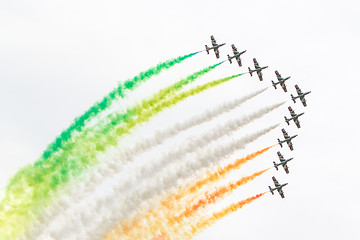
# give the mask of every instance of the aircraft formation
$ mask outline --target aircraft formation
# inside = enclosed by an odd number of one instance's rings
[[[284,140],[278,139],[278,143],[282,148],[284,143],[286,143],[291,151],[293,151],[292,139],[298,136],[297,134],[290,136],[284,128],[282,128],[282,132]],[[269,67],[267,66],[260,66],[256,58],[253,58],[254,67],[255,69],[248,68],[248,72],[252,77],[253,73],[257,74],[260,81],[263,81],[262,69],[263,70]],[[296,83],[295,88],[297,96],[291,95],[291,99],[295,104],[297,99],[299,98],[305,108],[307,105],[305,98],[311,91],[305,92],[303,93],[298,85]],[[280,73],[276,69],[275,74],[278,80],[277,82],[271,81],[274,88],[277,89],[277,85],[280,85],[284,92],[287,92],[287,88],[285,82],[290,79],[290,76],[283,78]],[[290,105],[288,108],[291,116],[290,119],[284,116],[286,124],[290,126],[290,121],[293,121],[298,128],[300,128],[300,122],[298,118],[304,114],[304,112],[297,114],[293,110]],[[285,159],[283,155],[278,151],[277,153],[280,163],[273,162],[275,168],[277,171],[279,166],[282,166],[287,174],[289,173],[289,169],[287,165],[289,161],[293,160],[293,158]],[[225,45],[225,43],[217,44],[215,39],[213,35],[211,37],[212,47],[205,46],[206,50],[208,54],[213,49],[217,58],[220,58],[219,48]],[[273,175],[272,179],[274,183],[275,187],[273,188],[269,186],[270,191],[274,196],[274,191],[278,191],[278,192],[282,198],[286,198],[282,189],[282,188],[289,183],[280,184]],[[231,45],[234,56],[227,55],[230,64],[232,63],[231,59],[235,58],[241,68],[242,64],[240,56],[246,52],[246,50],[239,52],[238,51],[234,44]]]

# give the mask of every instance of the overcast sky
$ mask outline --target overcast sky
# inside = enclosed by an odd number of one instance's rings
[[[230,44],[234,43],[239,50],[248,50],[243,56],[245,67],[239,69],[237,65],[225,63],[202,80],[211,80],[245,71],[247,66],[253,67],[251,58],[256,57],[261,65],[270,65],[264,72],[264,82],[260,83],[257,77],[244,76],[189,101],[162,115],[163,119],[191,116],[203,109],[269,85],[271,80],[275,80],[274,70],[278,70],[284,76],[292,75],[288,83],[289,94],[284,94],[281,90],[268,89],[262,96],[246,105],[243,112],[234,112],[230,117],[261,108],[261,106],[288,100],[290,93],[296,93],[293,84],[298,84],[303,91],[312,90],[307,97],[308,108],[288,101],[285,105],[254,126],[248,127],[249,131],[272,122],[281,122],[290,134],[298,133],[299,137],[294,140],[294,151],[281,150],[286,157],[295,157],[289,164],[290,174],[273,170],[238,191],[224,202],[222,206],[266,190],[274,174],[279,181],[290,183],[284,189],[286,199],[269,194],[229,216],[196,237],[196,239],[311,239],[355,239],[360,237],[358,225],[360,221],[359,192],[360,183],[358,175],[359,163],[360,130],[358,117],[360,86],[358,67],[360,32],[359,28],[360,10],[358,1],[228,1],[94,1],[90,0],[36,1],[18,1],[0,1],[0,104],[1,108],[0,127],[0,184],[2,191],[8,179],[21,167],[36,160],[49,143],[78,116],[122,81],[163,60],[203,49],[205,44],[210,44],[210,35],[214,35],[218,42],[228,44],[219,50],[222,60],[231,52]],[[217,62],[213,54],[201,53],[159,79],[159,85],[164,84],[164,76],[174,81],[187,74]],[[250,164],[242,171],[247,174],[270,166],[276,158],[278,146]],[[240,157],[249,152],[275,143],[281,132],[279,128],[233,157]],[[306,111],[300,119],[302,128],[298,130],[294,125],[288,127],[283,121],[283,116],[288,115],[287,106],[292,106],[296,112]],[[152,93],[148,90],[157,85],[150,81],[136,92],[134,99]],[[160,118],[149,124],[154,128],[164,120]]]

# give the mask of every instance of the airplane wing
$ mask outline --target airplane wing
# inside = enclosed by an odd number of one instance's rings
[[[295,117],[296,115],[292,108],[289,106],[288,109],[289,110],[292,117]]]
[[[283,166],[286,173],[287,173],[288,175],[289,171],[287,164],[284,164]]]
[[[277,154],[279,158],[279,159],[282,163],[284,161],[284,157],[283,156],[280,152],[279,150],[277,153]]]
[[[217,46],[217,44],[215,39],[212,35],[211,37],[211,41],[213,46]]]
[[[284,198],[285,198],[284,194],[282,190],[283,189],[278,189],[278,191],[281,197]]]
[[[214,49],[216,57],[219,58],[220,57],[218,48],[216,48]]]
[[[238,54],[237,48],[236,48],[234,44],[232,44],[232,48],[233,52],[234,55]]]
[[[276,187],[280,186],[280,185],[274,176],[273,175],[272,179]]]
[[[293,145],[291,141],[292,140],[288,141],[287,142],[287,143],[291,151],[293,151]]]
[[[297,86],[299,85],[295,85],[296,90],[298,95],[301,95],[302,93],[301,89]]]
[[[258,63],[256,59],[254,57],[253,59],[254,65],[256,69],[260,68]]]
[[[302,103],[305,108],[307,106],[306,102],[305,97],[300,97]]]
[[[263,79],[261,71],[257,71],[257,74],[261,82],[262,80],[263,82]]]
[[[276,69],[275,73],[277,77],[277,78],[279,81],[283,79],[282,78],[278,71]]]
[[[296,119],[298,118],[294,119],[294,121],[297,127],[300,128],[300,123],[298,119]]]
[[[242,64],[241,61],[240,56],[237,56],[236,59],[238,63],[238,64],[241,68]]]
[[[282,129],[282,132],[285,139],[289,138],[289,136],[285,129]]]
[[[280,82],[281,87],[283,88],[284,92],[287,92],[287,88],[286,87],[285,82]]]

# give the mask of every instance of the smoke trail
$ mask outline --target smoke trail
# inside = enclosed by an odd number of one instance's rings
[[[236,160],[236,161],[216,170],[212,172],[207,174],[207,176],[195,182],[195,183],[186,185],[184,188],[181,184],[175,194],[171,195],[165,199],[161,201],[160,205],[156,210],[152,210],[149,212],[140,216],[137,216],[136,219],[127,220],[124,224],[126,228],[122,233],[124,235],[128,235],[131,230],[136,232],[139,228],[142,233],[145,228],[151,230],[151,231],[162,225],[170,215],[169,212],[172,211],[179,211],[183,209],[188,205],[186,200],[180,201],[186,196],[192,198],[194,192],[198,191],[201,187],[222,178],[232,170],[237,169],[247,162],[262,154],[274,146],[271,146],[255,152],[244,157]],[[142,223],[138,223],[140,219]],[[158,215],[162,212],[161,216]],[[132,238],[135,237],[131,234]],[[156,216],[152,215],[155,214]]]
[[[202,92],[212,87],[214,87],[220,84],[228,81],[234,78],[239,76],[240,74],[237,75],[235,75],[217,80],[198,86],[191,89],[185,92],[180,93],[180,94],[173,97],[160,103],[157,107],[149,110],[150,111],[145,112],[140,116],[138,118],[129,120],[130,125],[125,125],[119,126],[114,132],[113,130],[115,136],[117,134],[120,135],[124,132],[128,132],[131,128],[139,124],[148,120],[150,120],[148,119],[164,109],[172,106],[184,100],[189,97]],[[122,128],[123,130],[120,131],[120,134],[117,130]],[[35,232],[37,231],[36,229]]]
[[[144,218],[140,216],[141,223],[134,224],[132,228],[127,229],[121,233],[121,236],[126,235],[126,239],[139,239],[139,233],[143,236],[153,236],[155,233],[164,229],[174,232],[181,230],[185,225],[192,221],[192,220],[182,223],[183,219],[192,217],[199,209],[204,208],[211,204],[215,203],[219,200],[230,194],[234,190],[261,175],[270,169],[269,168],[244,177],[239,180],[217,189],[211,193],[207,193],[214,187],[210,186],[207,186],[207,190],[204,198],[203,193],[199,193],[199,197],[194,195],[193,192],[188,192],[186,199],[179,203],[174,201],[167,204],[167,208],[159,208],[155,210],[151,210],[152,216],[149,215]],[[201,214],[197,213],[198,217]]]
[[[10,238],[14,238],[22,233],[26,226],[33,220],[35,215],[45,208],[54,193],[59,187],[68,182],[72,178],[77,176],[90,166],[97,164],[96,160],[96,156],[99,152],[103,152],[110,146],[116,145],[119,137],[130,132],[136,125],[147,121],[153,116],[165,109],[174,105],[190,96],[197,94],[209,88],[227,81],[241,75],[240,74],[208,83],[180,94],[179,96],[169,98],[165,101],[161,102],[164,97],[173,95],[173,92],[180,89],[221,64],[219,63],[192,74],[167,88],[167,91],[161,90],[152,97],[145,101],[128,110],[125,115],[113,114],[111,122],[99,129],[95,128],[95,130],[86,129],[78,136],[72,139],[72,143],[67,142],[68,148],[63,147],[64,151],[58,156],[53,156],[45,161],[21,169],[14,177],[17,181],[13,181],[8,185],[6,195],[0,206],[3,217],[0,214],[0,237],[5,236]],[[127,122],[124,125],[113,127],[122,122]],[[146,112],[142,113],[146,108],[154,107]],[[76,146],[75,150],[69,151],[72,146]],[[18,220],[11,221],[9,217],[13,217]],[[128,117],[139,115],[136,119]]]
[[[257,177],[261,175],[270,169],[270,168],[260,171],[257,172],[249,176],[242,177],[241,179],[233,183],[231,183],[226,186],[218,188],[218,189],[210,194],[205,194],[205,198],[199,199],[196,204],[191,205],[193,206],[188,207],[179,215],[175,216],[169,220],[170,225],[175,225],[176,223],[180,223],[180,220],[181,222],[183,218],[188,218],[190,217],[197,211],[201,208],[203,208],[210,204],[214,203],[220,199],[222,199],[227,195],[231,193],[236,189],[242,185],[246,184],[250,181],[254,180]]]
[[[222,168],[218,168],[218,170],[210,174],[204,178],[200,180],[199,180],[194,184],[184,189],[189,189],[184,191],[184,192],[188,192],[192,193],[196,191],[202,187],[203,186],[211,182],[213,182],[223,177],[231,171],[235,169],[237,169],[247,162],[262,154],[270,149],[276,145],[272,145],[274,146],[267,147],[263,149],[248,155],[246,157],[238,159],[235,162],[231,163],[226,166]],[[183,194],[180,193],[173,197],[178,200],[178,199],[182,198]]]
[[[167,139],[170,138],[178,133],[186,130],[194,126],[210,120],[218,116],[235,108],[244,102],[256,96],[266,89],[258,91],[241,98],[236,99],[232,101],[221,104],[213,109],[207,111],[203,114],[200,114],[183,122],[179,122],[168,128],[161,131],[157,131],[151,138],[146,139],[142,139],[130,149],[122,152],[117,149],[109,154],[114,155],[118,155],[114,161],[115,162],[109,161],[101,165],[97,169],[86,176],[86,180],[79,185],[81,186],[72,186],[69,195],[73,197],[69,198],[67,195],[55,200],[51,209],[46,212],[46,220],[42,220],[45,222],[51,221],[56,215],[64,212],[67,206],[73,205],[81,201],[92,192],[96,190],[94,189],[106,180],[111,178],[115,175],[122,171],[123,168],[126,163],[132,162],[135,156],[162,143]],[[34,236],[39,235],[34,233],[32,235]]]
[[[180,147],[175,151],[169,152],[163,155],[163,157],[156,161],[148,161],[152,164],[146,165],[135,172],[131,174],[131,178],[127,181],[121,181],[113,191],[120,193],[123,198],[128,189],[134,189],[140,180],[145,182],[146,181],[155,174],[156,174],[163,169],[172,167],[167,166],[177,161],[185,162],[181,158],[185,155],[200,149],[201,148],[208,145],[213,141],[221,137],[231,133],[237,129],[249,123],[254,120],[263,116],[267,113],[275,109],[284,103],[276,104],[275,105],[264,108],[254,113],[239,119],[229,121],[201,136],[194,138],[186,144]],[[175,199],[171,199],[168,201],[166,201],[162,204],[167,204],[171,205]],[[108,195],[107,198],[112,199],[117,199],[117,197]],[[109,205],[111,203],[107,200],[105,205]],[[183,196],[187,193],[183,192],[182,191],[181,195]],[[238,162],[234,167],[241,165]],[[193,189],[196,187],[193,187],[192,191],[196,191]],[[215,177],[209,176],[213,179]],[[200,183],[197,183],[200,187]],[[249,159],[250,157],[246,158]]]
[[[261,193],[236,203],[234,203],[223,209],[222,211],[213,213],[212,215],[208,217],[204,217],[195,223],[191,223],[190,229],[183,230],[181,234],[180,235],[181,239],[191,239],[197,234],[202,231],[206,228],[213,224],[217,221],[226,216],[242,208],[244,205],[249,204],[255,200],[267,193],[265,192],[266,193]]]
[[[125,196],[127,191],[134,189],[140,180],[145,181],[166,167],[174,161],[180,158],[185,154],[196,150],[207,145],[218,138],[231,133],[238,128],[262,116],[283,104],[281,103],[268,107],[264,108],[254,113],[239,119],[229,121],[203,135],[193,139],[189,143],[182,146],[175,151],[168,152],[158,160],[152,163],[154,161],[149,161],[151,165],[146,165],[135,171],[127,181],[119,180],[118,184],[111,190],[116,193],[121,193],[121,197]],[[100,200],[92,199],[93,206],[101,205],[108,206],[118,199],[120,196],[109,195]],[[76,208],[76,212],[72,212],[67,218],[70,219],[72,215],[79,215],[83,208]],[[119,173],[121,169],[113,165],[112,168],[114,168],[115,172]],[[77,194],[73,198],[78,199]],[[81,220],[74,220],[74,222],[78,222]],[[123,179],[122,174],[119,178]],[[172,158],[172,162],[168,160]],[[85,207],[88,211],[89,207]]]
[[[106,229],[110,231],[109,227],[113,226],[113,222],[126,219],[137,209],[142,208],[152,208],[153,203],[149,199],[156,196],[161,193],[176,186],[180,181],[196,174],[201,170],[208,168],[213,164],[220,161],[231,154],[235,151],[244,148],[249,143],[254,141],[261,136],[267,133],[278,126],[278,124],[246,136],[242,138],[233,140],[222,146],[210,147],[209,146],[201,151],[197,151],[194,157],[187,155],[183,160],[175,162],[177,166],[166,168],[161,176],[150,179],[139,186],[135,189],[127,196],[122,196],[121,200],[111,204],[109,202],[106,206],[113,210],[112,211],[102,215],[102,218],[111,219],[107,225],[103,224],[101,222],[94,222],[94,226],[90,226],[88,234],[94,236],[95,232],[91,231],[96,226],[100,229]],[[121,231],[122,226],[118,225],[118,231]]]
[[[151,240],[170,240],[169,236],[165,233],[160,233],[160,234],[152,238]]]
[[[255,97],[266,90],[267,88],[258,91],[241,98],[236,99],[230,102],[227,102],[216,107],[201,114],[189,119],[182,122],[179,122],[166,129],[162,131],[156,131],[153,137],[147,139],[143,139],[140,143],[135,145],[132,149],[127,151],[126,154],[129,158],[140,152],[143,152],[155,146],[160,144],[166,140],[177,134],[190,128],[200,124],[208,121],[219,116],[224,113],[232,110],[239,106],[246,101],[251,99]]]
[[[108,107],[117,97],[124,98],[127,91],[131,91],[136,88],[139,84],[152,77],[161,73],[163,70],[168,69],[181,62],[193,56],[199,52],[195,52],[190,54],[171,59],[160,63],[153,67],[152,67],[145,71],[140,73],[134,77],[125,81],[124,83],[121,83],[106,96],[100,101],[95,103],[93,106],[82,115],[74,120],[74,121],[69,127],[69,128],[62,132],[59,137],[56,138],[55,141],[48,145],[42,156],[45,160],[52,155],[52,153],[60,149],[63,143],[70,139],[73,135],[73,131],[81,131],[86,123],[88,121],[93,118],[99,113]]]

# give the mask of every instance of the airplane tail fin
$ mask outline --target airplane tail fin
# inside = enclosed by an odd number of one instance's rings
[[[295,97],[291,94],[291,97],[294,103],[296,103]]]
[[[231,59],[229,55],[228,56],[227,54],[228,58],[229,61],[231,65],[232,63]]]
[[[205,45],[206,51],[208,55],[209,53],[209,49],[207,45]]]
[[[285,118],[287,117],[285,116],[284,115],[285,121],[287,124],[288,126],[289,124],[289,119]]]
[[[275,82],[273,81],[272,80],[272,85],[273,85],[275,89],[277,89],[276,86]]]
[[[272,194],[273,195],[274,195],[274,191],[273,193],[274,189],[273,189],[269,186],[268,186],[270,190],[270,191]]]
[[[273,163],[276,170],[278,170],[278,166],[276,164],[274,160]]]
[[[249,72],[252,77],[252,72],[249,66],[248,68]]]
[[[282,147],[282,141],[281,143],[280,139],[276,139],[278,140],[278,144]]]

